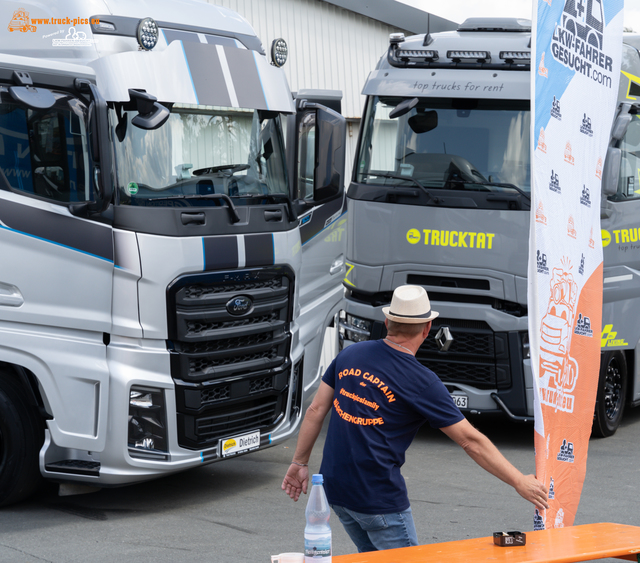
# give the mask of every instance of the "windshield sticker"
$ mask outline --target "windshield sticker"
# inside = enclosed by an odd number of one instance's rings
[[[431,83],[421,82],[417,81],[410,87],[421,92],[432,91],[443,92],[447,91],[466,92],[472,92],[476,93],[483,92],[502,92],[504,88],[504,83],[496,84],[479,84],[469,81],[463,84],[455,81],[448,83],[443,83],[435,80]]]
[[[423,240],[425,245],[436,246],[445,246],[476,249],[485,249],[489,250],[493,249],[493,241],[495,233],[472,232],[422,229],[422,233],[417,229],[414,228],[407,231],[406,238],[409,243],[414,245]],[[424,238],[421,234],[424,233]]]

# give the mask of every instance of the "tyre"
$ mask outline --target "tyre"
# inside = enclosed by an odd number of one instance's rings
[[[622,351],[611,351],[604,353],[601,357],[601,362],[594,420],[592,430],[592,435],[600,437],[608,437],[615,433],[622,419],[626,399],[627,381],[627,366],[625,356]]]
[[[42,419],[34,406],[30,405],[27,396],[14,375],[0,372],[0,506],[4,506],[23,500],[33,493],[42,481],[38,459],[44,439],[44,427]]]

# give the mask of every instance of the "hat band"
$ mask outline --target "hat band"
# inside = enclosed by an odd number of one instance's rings
[[[431,315],[432,311],[430,309],[428,312],[423,314],[417,315],[410,315],[398,314],[394,313],[391,311],[389,311],[389,314],[397,317],[412,318],[427,318]]]

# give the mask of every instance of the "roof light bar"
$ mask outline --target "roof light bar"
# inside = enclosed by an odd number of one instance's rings
[[[447,58],[454,60],[462,60],[485,61],[491,59],[491,53],[488,51],[447,51]]]
[[[530,51],[501,51],[499,55],[500,59],[507,60],[516,61],[514,60],[523,61],[531,61],[531,55]]]
[[[439,57],[438,51],[434,50],[418,50],[398,49],[395,54],[396,58],[404,60],[414,59],[436,61]]]

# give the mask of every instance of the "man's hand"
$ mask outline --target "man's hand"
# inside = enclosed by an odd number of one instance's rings
[[[545,486],[532,475],[523,476],[521,480],[515,486],[516,491],[525,499],[531,502],[540,510],[549,508],[548,501],[548,491]]]
[[[292,463],[289,468],[286,474],[281,487],[294,501],[297,501],[301,493],[302,492],[307,493],[309,472],[307,466],[300,466]]]

